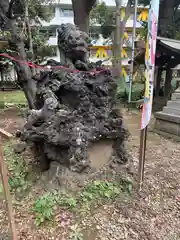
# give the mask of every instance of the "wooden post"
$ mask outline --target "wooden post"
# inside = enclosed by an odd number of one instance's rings
[[[9,192],[8,183],[8,173],[4,160],[4,158],[2,146],[2,140],[0,135],[0,168],[2,181],[4,189],[4,191],[6,202],[8,213],[9,223],[12,235],[12,240],[17,240],[17,234],[15,226],[15,222],[14,217],[12,203],[11,197]]]
[[[144,178],[144,172],[145,156],[146,149],[147,133],[147,127],[143,129],[142,129],[140,133],[140,147],[139,162],[138,177],[138,181],[139,185],[138,188],[140,192],[142,189],[143,182]]]

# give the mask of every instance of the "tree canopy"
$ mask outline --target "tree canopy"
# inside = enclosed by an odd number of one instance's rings
[[[180,39],[180,9],[179,11],[180,2],[177,0],[160,0],[159,22],[158,33],[159,36],[172,38],[176,39]],[[104,37],[108,37],[110,34],[112,30],[113,22],[113,11],[108,8],[104,2],[101,3],[96,5],[92,10],[90,16],[92,23],[96,22],[100,25],[101,33],[102,33]],[[150,0],[139,0],[139,4],[146,6],[150,4]],[[133,5],[135,0],[131,0],[131,5]]]
[[[18,18],[23,19],[27,16],[25,16],[26,8],[28,8],[28,14],[30,19],[37,20],[38,18],[43,20],[47,20],[48,22],[52,16],[53,7],[51,4],[51,0],[11,0],[9,6],[8,12],[8,16],[10,17],[12,16]]]
[[[25,48],[25,45],[28,39],[29,43],[29,47],[33,53],[33,42],[33,38],[31,29],[32,23],[36,23],[36,27],[38,19],[48,20],[51,16],[51,5],[49,9],[48,2],[50,5],[52,0],[9,0],[11,1],[4,0],[0,0],[0,26],[3,33],[5,30],[9,32],[9,46],[11,50],[9,54],[18,59],[25,61],[27,61],[27,52]],[[28,66],[17,61],[18,62],[14,62],[14,66],[16,70],[18,77],[18,81],[24,92],[29,104],[29,108],[34,108],[34,99],[36,88],[35,84],[32,78],[32,69]]]
[[[113,19],[114,15],[113,11],[109,10],[105,3],[105,2],[100,3],[102,4],[98,4],[94,7],[93,8],[90,14],[91,25],[99,24],[100,26],[101,34],[102,34],[104,38],[108,38],[111,34],[113,29]]]

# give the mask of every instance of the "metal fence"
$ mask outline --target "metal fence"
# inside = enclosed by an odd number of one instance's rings
[[[11,70],[5,73],[3,72],[0,73],[0,90],[3,91],[14,90],[19,89],[17,82],[17,76],[14,68],[11,69]]]

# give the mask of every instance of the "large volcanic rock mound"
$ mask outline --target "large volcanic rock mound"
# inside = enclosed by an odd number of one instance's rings
[[[80,172],[85,172],[91,168],[91,160],[89,156],[89,150],[93,144],[98,143],[102,140],[107,140],[112,142],[112,152],[108,164],[118,163],[122,164],[127,161],[127,156],[124,143],[128,135],[128,133],[123,124],[123,120],[119,110],[115,108],[115,99],[117,86],[116,82],[111,76],[110,71],[100,66],[101,63],[95,64],[90,64],[87,57],[88,55],[89,41],[86,34],[78,30],[77,27],[71,24],[62,24],[59,29],[58,44],[61,55],[61,64],[51,60],[51,70],[43,71],[37,81],[37,87],[35,103],[37,110],[31,110],[28,117],[22,133],[22,139],[32,145],[35,153],[44,169],[48,169],[51,162],[55,162],[73,171]]]
[[[127,161],[126,153],[124,147],[124,141],[128,135],[127,131],[124,127],[122,117],[118,109],[114,108],[116,89],[117,86],[115,81],[111,76],[109,71],[103,70],[98,73],[88,72],[70,72],[62,70],[46,72],[37,84],[36,104],[39,109],[31,111],[24,129],[23,136],[23,140],[33,143],[36,150],[37,155],[41,156],[43,162],[49,164],[52,160],[65,165],[73,171],[80,172],[90,167],[88,155],[88,149],[92,143],[107,139],[113,141],[113,155],[111,160],[116,162],[123,163]]]

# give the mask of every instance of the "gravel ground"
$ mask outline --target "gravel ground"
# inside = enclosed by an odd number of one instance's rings
[[[91,238],[91,233],[95,230],[90,230],[88,239],[117,240],[121,239],[126,240],[180,240],[180,231],[179,227],[180,221],[180,144],[161,137],[154,133],[148,131],[147,148],[146,154],[145,177],[143,191],[139,194],[134,193],[131,199],[126,202],[119,202],[118,200],[111,206],[105,206],[89,219],[96,227],[97,231],[95,238]],[[135,113],[129,113],[124,110],[124,117],[131,133],[131,140],[129,144],[129,148],[132,153],[136,170],[138,166],[139,146],[139,130],[140,116]]]
[[[141,193],[137,194],[135,190],[131,198],[125,199],[117,199],[112,205],[105,205],[99,208],[88,217],[83,220],[80,226],[84,235],[83,240],[171,240],[180,240],[180,176],[180,144],[161,137],[149,131],[148,135],[147,144],[144,187]],[[33,216],[30,210],[33,202],[33,195],[40,190],[35,189],[31,196],[24,198],[20,203],[16,203],[15,207],[16,211],[16,223],[19,233],[20,239],[46,240],[55,239],[63,240],[69,239],[68,235],[71,226],[76,222],[70,214],[69,216],[70,221],[66,227],[61,226],[60,219],[62,212],[57,212],[56,220],[56,226],[52,227],[45,227],[38,230],[34,225],[34,221]],[[137,171],[139,146],[139,130],[140,116],[136,113],[124,111],[124,115],[125,121],[132,135],[128,146],[133,156],[136,171]],[[5,232],[7,228],[5,213],[5,203],[1,200],[0,211],[0,227],[1,231]],[[12,126],[13,121],[20,122],[20,118],[10,121]],[[2,118],[0,124],[2,127]]]

